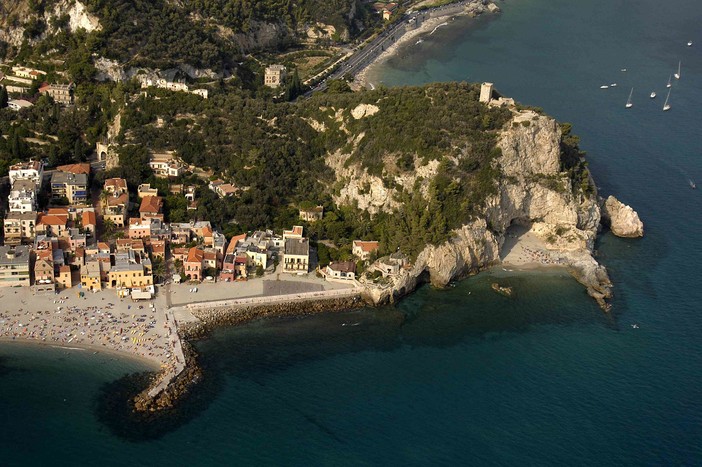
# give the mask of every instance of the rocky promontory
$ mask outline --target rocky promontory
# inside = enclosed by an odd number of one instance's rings
[[[608,309],[607,299],[611,297],[612,285],[605,268],[596,261],[593,255],[596,236],[601,226],[603,211],[609,216],[614,234],[625,236],[641,236],[644,229],[635,212],[612,197],[601,210],[595,185],[581,160],[577,166],[580,171],[575,179],[573,168],[567,169],[563,160],[562,133],[560,125],[553,119],[530,110],[522,110],[512,107],[513,118],[500,133],[498,140],[501,155],[495,163],[501,174],[497,193],[488,199],[484,215],[454,231],[452,238],[440,245],[427,245],[412,263],[380,286],[376,281],[363,280],[365,297],[377,304],[391,302],[415,289],[420,282],[429,282],[436,287],[443,287],[456,278],[475,273],[500,262],[500,251],[509,228],[515,225],[522,226],[544,241],[544,245],[556,264],[566,268],[587,290],[603,309]],[[384,192],[382,200],[364,199],[364,204],[382,207],[384,199],[393,199],[393,193]]]

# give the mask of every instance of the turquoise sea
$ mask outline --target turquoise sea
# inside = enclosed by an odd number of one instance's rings
[[[371,81],[389,86],[449,80],[492,81],[500,92],[575,125],[602,194],[614,194],[637,209],[646,224],[646,238],[628,241],[605,234],[599,243],[599,259],[606,265],[615,284],[612,315],[604,315],[569,276],[559,273],[514,275],[496,270],[517,292],[512,300],[490,291],[491,274],[471,278],[444,292],[425,287],[393,308],[270,321],[218,331],[212,338],[197,344],[208,376],[187,404],[169,418],[146,424],[129,419],[120,403],[120,393],[136,383],[126,376],[140,370],[137,364],[93,353],[0,343],[0,464],[5,465],[633,465],[702,465],[702,279],[702,189],[691,190],[688,180],[702,181],[702,4],[699,0],[508,0],[500,17],[456,20],[371,73]],[[674,82],[670,112],[662,112],[666,81],[682,59],[682,79]],[[632,86],[634,108],[623,108]],[[615,82],[619,86],[602,91],[599,86]]]

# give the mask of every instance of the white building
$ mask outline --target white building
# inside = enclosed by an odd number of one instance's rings
[[[18,111],[24,108],[32,107],[33,105],[32,103],[26,100],[22,99],[11,99],[9,100],[8,101],[8,107],[12,110]]]
[[[185,166],[178,158],[173,155],[173,153],[168,152],[166,153],[155,153],[150,156],[149,166],[157,177],[163,178],[172,177],[178,177],[183,174]]]
[[[15,181],[20,180],[29,180],[33,181],[36,187],[40,189],[43,179],[43,163],[40,161],[29,161],[20,163],[10,166],[9,173],[10,184],[13,186]]]
[[[36,210],[36,186],[32,180],[19,179],[14,182],[8,199],[9,211],[15,213],[24,213],[34,211]]]
[[[325,268],[324,272],[327,280],[349,281],[353,281],[355,278],[356,264],[352,261],[348,261],[344,262],[332,262]]]

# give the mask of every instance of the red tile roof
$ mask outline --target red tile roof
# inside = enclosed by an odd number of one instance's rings
[[[139,211],[141,213],[159,213],[161,209],[162,205],[162,198],[158,196],[145,196],[142,200],[141,205]]]
[[[39,218],[36,224],[51,225],[60,225],[65,226],[67,221],[66,219],[60,216],[56,216],[47,214],[39,214]]]
[[[96,216],[95,212],[89,211],[84,211],[82,214],[82,224],[84,228],[88,225],[96,226]]]
[[[353,246],[355,247],[357,246],[361,248],[363,252],[372,252],[378,249],[379,247],[379,242],[377,241],[368,241],[354,240],[353,242]]]
[[[195,262],[202,263],[204,256],[204,252],[201,250],[195,247],[193,247],[188,251],[188,255],[186,261],[187,262]]]
[[[91,167],[89,163],[78,163],[76,164],[71,164],[59,166],[57,168],[58,171],[76,174],[84,174],[89,175]]]

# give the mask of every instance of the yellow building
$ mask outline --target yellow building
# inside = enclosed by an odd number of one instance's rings
[[[115,254],[115,264],[110,270],[108,274],[108,286],[112,288],[139,288],[153,285],[153,278],[150,260],[137,255],[131,250],[127,252]]]
[[[81,284],[82,288],[91,291],[97,291],[102,290],[101,283],[101,262],[96,260],[86,262],[86,264],[81,267]]]

